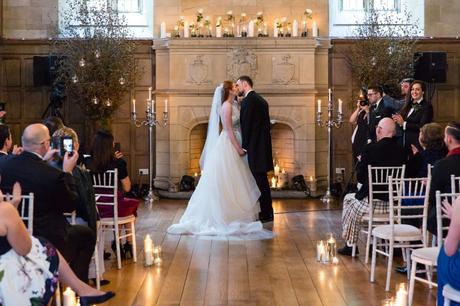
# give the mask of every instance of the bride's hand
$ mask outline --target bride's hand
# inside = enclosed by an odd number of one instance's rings
[[[246,153],[242,148],[238,148],[238,153],[240,156],[244,156]]]

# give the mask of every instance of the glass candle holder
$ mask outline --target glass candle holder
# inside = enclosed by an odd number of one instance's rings
[[[326,251],[328,259],[328,261],[332,261],[333,258],[336,257],[337,253],[336,246],[336,240],[333,233],[328,233],[326,243],[327,243],[326,247]]]

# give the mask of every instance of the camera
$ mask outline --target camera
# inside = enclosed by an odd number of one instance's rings
[[[68,156],[72,156],[74,147],[73,144],[73,139],[69,136],[66,136],[62,137],[52,137],[51,146],[53,149],[57,149],[59,152],[59,157],[63,158],[66,152],[69,152]]]
[[[368,96],[362,95],[360,95],[358,99],[360,106],[367,106],[369,105],[369,101],[367,97]]]

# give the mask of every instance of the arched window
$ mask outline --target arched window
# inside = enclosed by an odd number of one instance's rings
[[[350,37],[354,36],[356,26],[362,24],[365,19],[366,13],[373,11],[377,13],[384,20],[390,18],[400,24],[416,24],[421,33],[412,33],[415,35],[424,35],[424,0],[329,0],[329,35],[332,37]],[[410,13],[411,17],[408,21],[406,12]]]
[[[120,15],[124,16],[129,27],[135,38],[153,38],[153,0],[86,0],[87,7],[97,8],[106,5],[116,9]],[[59,5],[60,19],[63,13],[69,10],[69,0],[59,0]],[[62,23],[60,20],[60,26]]]

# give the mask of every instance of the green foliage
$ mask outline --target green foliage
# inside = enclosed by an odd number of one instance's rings
[[[73,0],[68,4],[69,9],[61,14],[61,28],[59,34],[63,39],[58,39],[55,45],[56,53],[63,56],[59,66],[57,82],[61,82],[65,84],[68,97],[79,104],[86,116],[92,120],[108,120],[117,108],[124,102],[123,98],[131,91],[139,74],[134,57],[135,43],[129,39],[131,35],[125,19],[118,15],[116,10],[107,5],[96,7],[88,7],[85,0]]]
[[[415,35],[420,32],[416,24],[408,24],[408,20],[412,20],[410,12],[403,12],[404,20],[397,19],[388,15],[381,14],[371,9],[366,15],[365,20],[362,24],[358,25],[355,31],[355,35],[357,39],[347,51],[345,55],[352,72],[353,79],[361,86],[369,86],[375,84],[384,84],[394,91],[399,92],[398,85],[401,79],[412,76],[413,74],[413,65],[415,46],[417,40]]]

